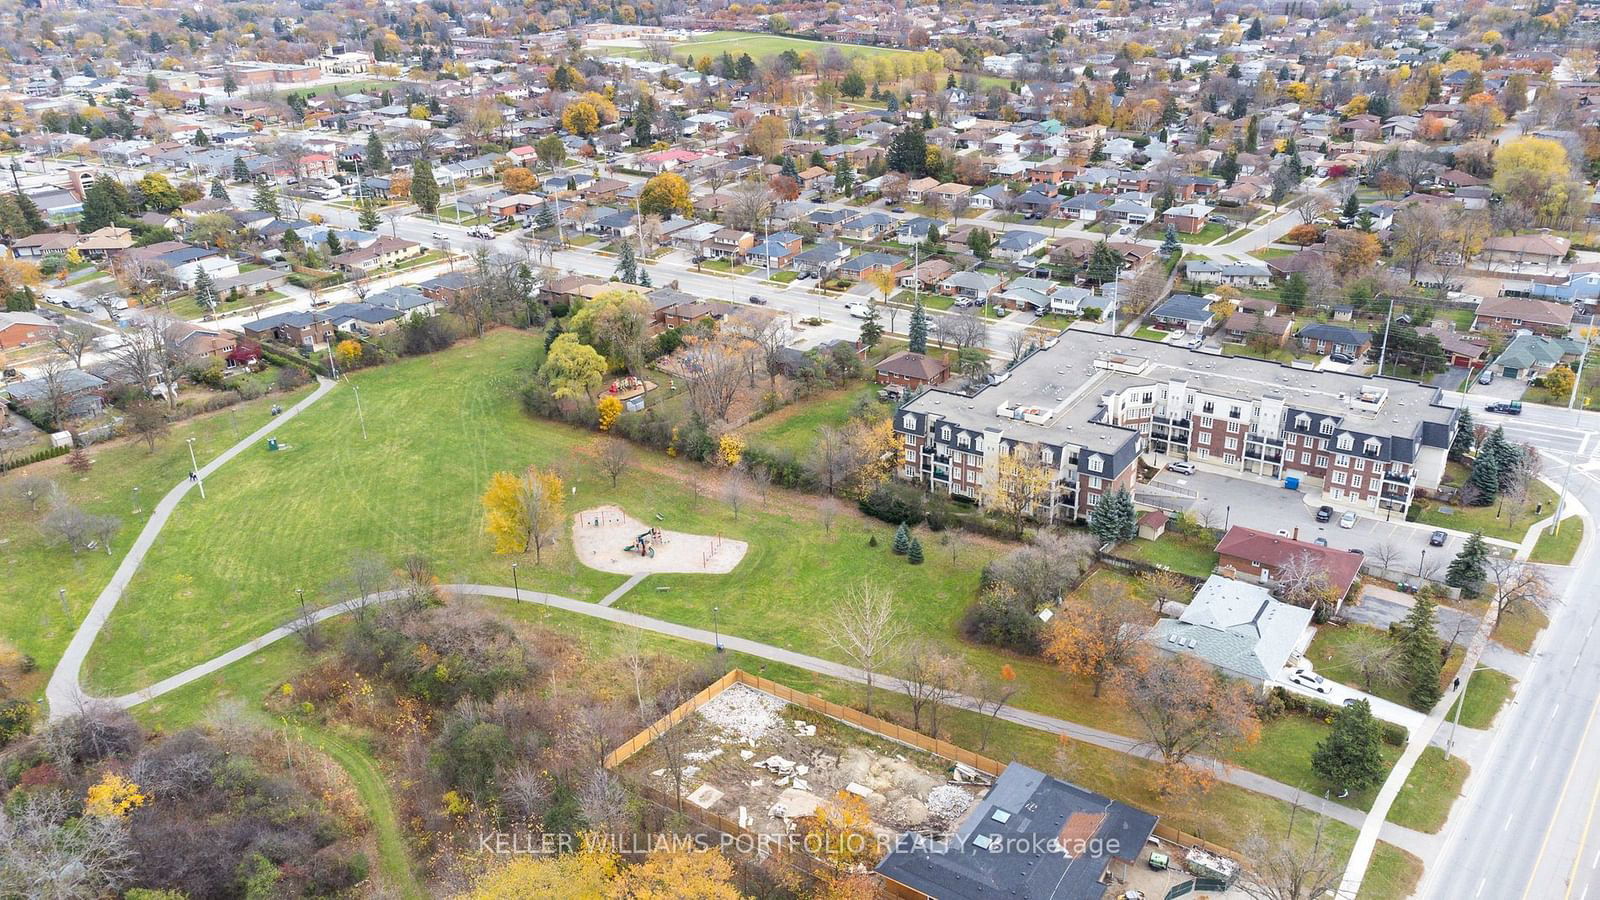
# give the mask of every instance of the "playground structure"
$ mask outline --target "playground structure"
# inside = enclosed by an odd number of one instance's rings
[[[749,548],[746,542],[710,535],[677,532],[646,524],[628,515],[617,506],[607,505],[578,512],[573,519],[573,544],[580,561],[591,568],[615,574],[694,573],[724,574],[734,570]]]
[[[607,388],[607,392],[621,400],[626,401],[644,395],[658,386],[653,382],[634,376],[629,375],[611,381]]]

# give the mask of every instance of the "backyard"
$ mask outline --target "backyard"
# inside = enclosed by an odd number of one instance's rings
[[[1366,647],[1379,641],[1389,642],[1388,635],[1381,630],[1363,625],[1324,625],[1319,628],[1305,655],[1316,672],[1333,680],[1403,706],[1410,707],[1405,686],[1393,674],[1393,667],[1370,665],[1364,667],[1359,661]],[[1442,668],[1441,683],[1447,685],[1460,665],[1464,650],[1458,641]],[[1363,674],[1364,669],[1375,676],[1369,681]]]
[[[1169,532],[1155,542],[1139,539],[1123,543],[1116,549],[1117,555],[1154,565],[1168,568],[1183,574],[1203,579],[1209,576],[1217,563],[1218,555],[1215,551],[1216,538],[1208,533],[1203,536],[1183,536]]]

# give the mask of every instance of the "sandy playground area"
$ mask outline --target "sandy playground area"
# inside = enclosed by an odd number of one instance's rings
[[[742,560],[748,548],[746,542],[714,536],[671,531],[634,519],[616,506],[606,505],[576,513],[573,522],[573,544],[581,563],[601,571],[624,575],[667,573],[728,573]]]

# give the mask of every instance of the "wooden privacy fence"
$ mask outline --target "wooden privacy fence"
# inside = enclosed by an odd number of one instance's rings
[[[971,767],[992,776],[998,776],[1004,767],[999,762],[946,741],[935,739],[916,731],[800,691],[740,669],[733,669],[691,698],[609,753],[602,763],[607,768],[615,768],[718,694],[737,683],[768,693],[796,706],[821,714],[857,728]]]

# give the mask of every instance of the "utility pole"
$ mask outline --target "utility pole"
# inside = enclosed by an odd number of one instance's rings
[[[358,418],[360,422],[363,440],[367,440],[367,432],[364,419],[364,413],[359,396],[359,389],[354,383],[350,383],[353,391],[358,412]],[[349,383],[348,375],[345,380]]]
[[[1384,328],[1383,340],[1381,344],[1378,373],[1381,377],[1384,373],[1384,368],[1387,346],[1392,328],[1393,316],[1394,295],[1391,292]]]
[[[206,499],[203,482],[196,459],[194,451],[194,437],[189,437],[186,441],[191,459],[191,476],[197,483],[202,499]]]

